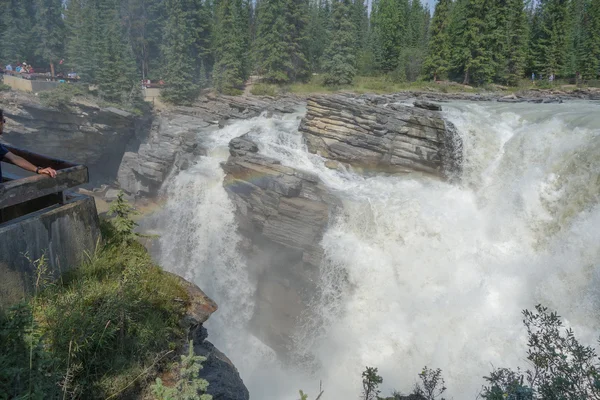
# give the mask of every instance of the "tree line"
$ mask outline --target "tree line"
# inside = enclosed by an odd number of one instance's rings
[[[597,79],[600,68],[600,0],[439,0],[433,13],[419,0],[373,0],[370,9],[360,0],[69,0],[9,0],[0,19],[0,62],[22,61],[64,68],[77,72],[83,81],[96,84],[100,95],[112,101],[125,101],[138,93],[140,79],[164,80],[167,85],[162,97],[173,103],[189,103],[197,97],[201,88],[211,86],[224,93],[236,93],[250,75],[258,75],[268,83],[283,84],[306,81],[314,74],[319,74],[327,85],[349,85],[356,76],[385,76],[395,81],[414,81],[418,79],[448,79],[468,84],[495,83],[513,85],[533,74],[538,77]]]

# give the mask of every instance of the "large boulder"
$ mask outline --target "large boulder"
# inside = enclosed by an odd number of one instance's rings
[[[309,151],[330,159],[348,164],[357,169],[367,172],[403,173],[418,171],[445,178],[453,176],[460,171],[462,156],[462,143],[453,126],[442,118],[438,111],[401,104],[371,105],[365,101],[342,95],[321,95],[308,98],[306,115],[300,126],[300,130],[303,134]],[[375,101],[369,101],[373,104],[380,104]]]
[[[329,192],[317,177],[309,173],[282,165],[276,160],[259,154],[257,145],[244,136],[230,141],[230,158],[223,165],[226,175],[224,185],[236,206],[239,231],[245,239],[242,245],[249,268],[258,283],[255,313],[251,323],[254,332],[259,338],[282,354],[286,352],[299,317],[306,309],[316,291],[320,265],[323,254],[320,242],[332,214],[339,205],[339,201]]]

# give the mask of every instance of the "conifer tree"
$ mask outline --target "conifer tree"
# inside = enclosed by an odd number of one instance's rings
[[[335,0],[332,5],[332,38],[329,46],[325,54],[326,60],[324,64],[325,76],[325,83],[333,85],[339,85],[351,83],[356,73],[355,63],[356,65],[355,38],[355,28],[352,22],[352,3],[348,0]]]
[[[232,93],[243,84],[248,77],[248,69],[249,65],[247,51],[249,44],[249,33],[247,3],[243,0],[218,0],[216,4],[214,51],[215,61],[213,71],[213,77],[214,87],[221,92]]]
[[[431,29],[429,46],[428,51],[428,55],[424,63],[424,70],[426,75],[433,78],[434,81],[443,76],[448,70],[450,54],[449,32],[450,14],[451,0],[439,0],[435,7],[433,18],[431,22]]]
[[[528,34],[527,29],[527,22],[523,0],[506,0],[504,25],[498,27],[501,33],[503,46],[501,47],[499,52],[500,56],[498,61],[499,69],[499,80],[503,83],[515,86],[524,75],[526,59],[526,50]]]
[[[596,79],[600,72],[600,0],[589,0],[585,8],[582,31],[582,40],[579,58],[579,66],[582,78],[587,80]]]
[[[330,21],[330,10],[328,0],[312,0],[309,4],[309,17],[307,27],[308,42],[307,45],[307,60],[310,71],[314,73],[322,70],[323,55],[325,50],[328,46],[330,35],[329,25]]]
[[[196,61],[194,57],[194,49],[195,41],[194,32],[195,28],[193,15],[195,11],[195,5],[193,1],[187,0],[166,0],[166,8],[168,16],[164,31],[164,40],[163,51],[165,63],[163,76],[167,87],[161,92],[161,96],[165,101],[175,104],[189,104],[198,96],[200,88],[195,75],[196,69]]]
[[[377,62],[381,71],[386,72],[393,71],[397,67],[400,52],[407,34],[407,24],[408,4],[407,0],[379,0],[375,5],[372,18],[373,28],[375,32],[375,40],[377,48],[376,52]]]
[[[63,16],[62,0],[36,0],[35,32],[37,45],[36,53],[46,62],[49,63],[52,77],[55,77],[55,63],[59,61],[64,55],[64,40],[65,36]]]
[[[24,61],[32,63],[35,53],[36,41],[34,40],[33,29],[35,22],[35,8],[32,0],[6,0],[3,4],[3,8],[0,17],[4,29],[0,34],[0,55],[6,63],[21,63]]]
[[[535,12],[539,14],[538,25],[535,30],[532,39],[532,50],[534,63],[534,67],[540,72],[547,76],[553,74],[558,75],[568,73],[568,48],[570,27],[569,23],[568,0],[541,0]]]

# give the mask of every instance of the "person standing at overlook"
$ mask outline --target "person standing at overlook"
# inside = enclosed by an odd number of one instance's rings
[[[13,164],[25,170],[39,174],[47,175],[53,178],[57,177],[56,176],[56,171],[53,169],[48,167],[48,168],[37,167],[28,161],[23,158],[12,153],[4,146],[0,142],[0,186],[2,182],[2,175],[1,162],[6,159]],[[0,109],[0,135],[4,134],[3,133],[4,125],[6,121],[4,118],[3,111],[4,110]]]

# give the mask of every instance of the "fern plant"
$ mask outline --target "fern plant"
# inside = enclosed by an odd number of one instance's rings
[[[153,394],[156,396],[157,400],[212,400],[212,395],[205,394],[210,382],[198,376],[202,368],[202,364],[207,358],[195,355],[193,348],[193,341],[190,341],[188,355],[182,355],[180,368],[179,372],[180,378],[175,385],[175,387],[168,387],[164,386],[161,379],[157,378],[155,383],[152,387]]]
[[[124,194],[121,190],[118,195],[116,200],[112,204],[108,212],[114,217],[111,222],[114,229],[114,235],[116,240],[122,242],[126,242],[128,243],[134,240],[139,236],[135,231],[135,229],[138,225],[133,219],[132,217],[140,213],[132,207],[124,198]]]

